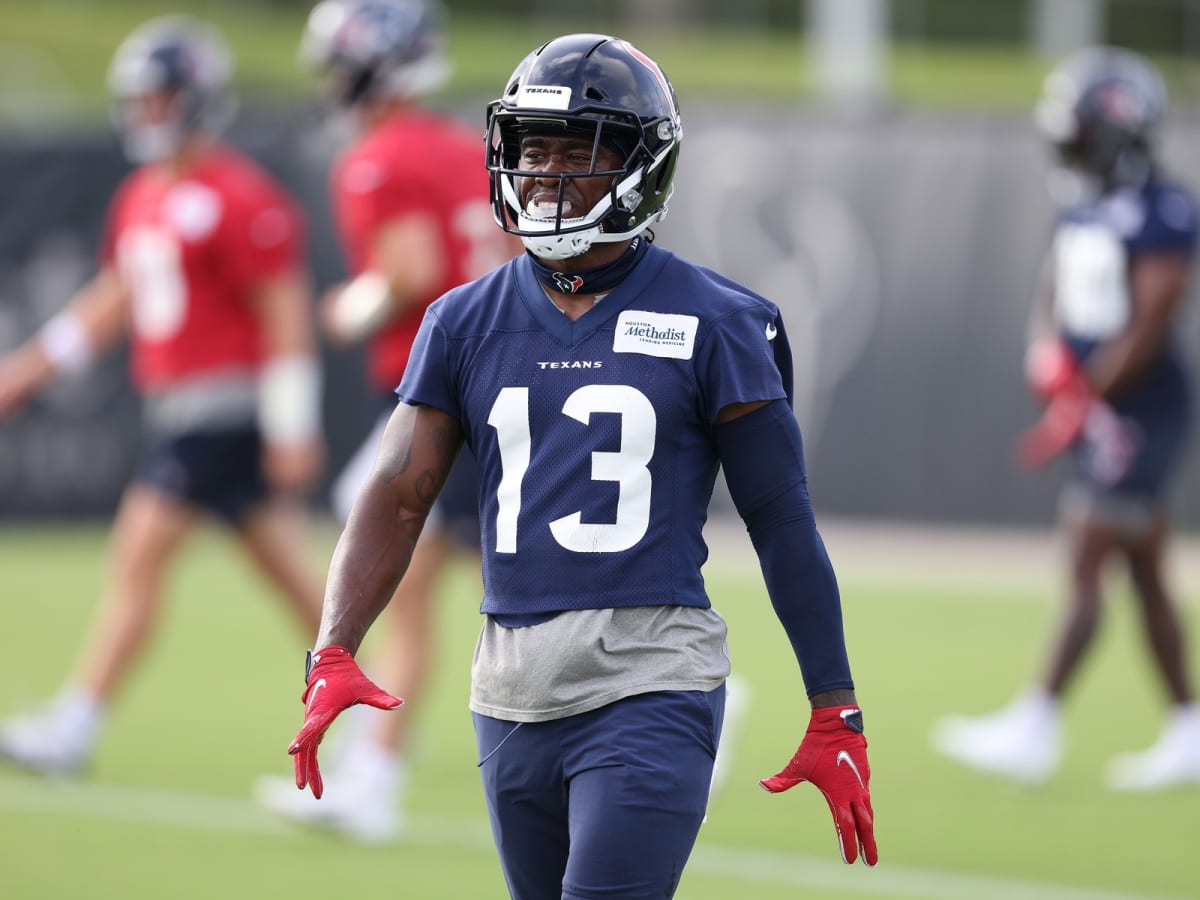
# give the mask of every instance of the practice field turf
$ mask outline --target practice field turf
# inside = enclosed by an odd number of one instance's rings
[[[1200,789],[1155,796],[1115,796],[1102,789],[1103,763],[1115,753],[1145,746],[1154,738],[1162,703],[1143,656],[1126,595],[1116,592],[1106,627],[1069,706],[1067,762],[1059,778],[1040,790],[1023,790],[951,766],[928,750],[929,725],[942,713],[991,711],[1023,683],[1036,664],[1057,605],[1046,555],[973,536],[973,554],[918,532],[866,545],[848,526],[826,533],[842,584],[853,662],[868,727],[881,862],[876,870],[841,865],[824,801],[809,785],[772,798],[754,784],[788,760],[808,718],[798,673],[756,574],[747,541],[736,529],[715,529],[709,591],[730,622],[734,666],[753,688],[752,705],[737,742],[732,776],[714,803],[677,897],[689,900],[904,897],[1070,899],[1200,897],[1200,862],[1195,851]],[[290,771],[285,748],[298,725],[304,640],[223,536],[212,532],[191,547],[177,574],[162,633],[114,715],[89,779],[52,784],[0,768],[0,896],[7,900],[160,900],[330,897],[483,900],[506,897],[487,830],[465,700],[467,670],[477,628],[477,576],[458,566],[441,603],[444,653],[422,724],[410,791],[408,837],[394,846],[367,849],[291,828],[256,809],[247,798],[257,773]],[[82,636],[103,577],[104,532],[100,527],[0,529],[4,651],[0,672],[0,713],[24,708],[56,687]],[[328,530],[314,539],[314,562],[324,569],[334,538]]]

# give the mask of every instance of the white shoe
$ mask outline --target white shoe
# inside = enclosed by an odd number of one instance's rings
[[[323,797],[317,800],[308,789],[298,791],[293,779],[276,776],[262,776],[255,782],[254,793],[259,804],[270,811],[299,824],[330,830],[353,840],[365,843],[383,843],[393,841],[401,831],[400,798],[406,776],[405,766],[376,756],[374,761],[377,768],[369,774],[350,764],[356,757],[352,751],[350,760],[325,778]]]
[[[1113,791],[1151,791],[1191,784],[1200,785],[1200,720],[1193,715],[1187,718],[1177,717],[1166,727],[1158,741],[1144,752],[1122,754],[1114,758],[1109,764],[1106,777],[1107,786]]]
[[[89,730],[73,727],[59,708],[52,706],[43,711],[12,718],[0,723],[0,757],[31,771],[47,776],[67,776],[81,774],[90,764],[94,741]]]
[[[935,725],[932,742],[937,751],[973,769],[1027,784],[1039,784],[1047,780],[1057,768],[1061,755],[1060,727],[1057,715],[1041,701],[1022,699],[996,714],[979,718],[953,716],[942,719]]]

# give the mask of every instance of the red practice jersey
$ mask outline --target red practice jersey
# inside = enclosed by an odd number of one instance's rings
[[[258,165],[227,145],[215,145],[184,175],[172,179],[150,165],[137,169],[122,183],[110,207],[102,252],[103,262],[116,268],[132,297],[133,377],[140,390],[156,392],[195,378],[225,372],[258,370],[263,356],[261,328],[252,302],[254,289],[268,277],[302,265],[304,223],[299,209],[282,188]]]
[[[332,174],[332,200],[349,266],[356,275],[370,267],[373,237],[381,226],[409,214],[429,216],[437,223],[446,263],[442,284],[379,331],[369,347],[369,379],[381,391],[391,392],[400,382],[426,307],[449,289],[488,272],[511,257],[510,242],[494,220],[491,209],[482,134],[435,113],[412,110],[392,116],[360,137],[339,159]]]

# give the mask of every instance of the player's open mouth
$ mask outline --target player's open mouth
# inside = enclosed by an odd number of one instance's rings
[[[533,218],[552,219],[560,215],[557,197],[550,199],[533,197],[527,202],[526,213]],[[564,198],[561,205],[561,218],[571,218],[576,214],[574,205],[570,199]]]

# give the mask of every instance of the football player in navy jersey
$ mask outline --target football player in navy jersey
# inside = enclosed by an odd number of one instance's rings
[[[1154,155],[1155,138],[1166,108],[1166,90],[1157,72],[1140,57],[1122,49],[1095,47],[1069,57],[1049,75],[1035,118],[1059,156],[1051,185],[1064,207],[1053,238],[1050,287],[1036,308],[1025,370],[1032,390],[1046,404],[1043,416],[1018,443],[1021,462],[1036,469],[1066,450],[1071,455],[1072,475],[1061,497],[1060,517],[1069,539],[1071,590],[1069,606],[1040,683],[998,714],[978,720],[952,718],[938,724],[935,746],[969,766],[1024,781],[1040,782],[1053,774],[1061,755],[1060,704],[1100,622],[1102,570],[1111,559],[1124,565],[1138,598],[1147,641],[1173,707],[1159,741],[1147,751],[1117,757],[1109,767],[1108,786],[1118,790],[1150,790],[1200,780],[1200,714],[1188,675],[1183,632],[1165,577],[1166,505],[1192,426],[1191,381],[1174,334],[1188,286],[1197,238],[1197,207],[1190,193],[1163,172]]]
[[[654,246],[648,228],[666,214],[683,131],[674,91],[657,64],[624,40],[580,33],[554,39],[526,56],[489,110],[486,152],[496,221],[523,241],[527,254],[435,301],[425,315],[373,475],[354,507],[331,564],[322,624],[306,675],[305,723],[292,745],[298,787],[323,792],[316,749],[331,720],[355,702],[393,709],[402,703],[363,677],[352,656],[404,572],[426,515],[463,443],[478,459],[483,552],[483,623],[474,658],[470,701],[491,822],[509,892],[514,899],[672,897],[705,813],[729,670],[725,620],[710,606],[700,569],[708,553],[701,533],[718,468],[722,468],[760,559],[771,601],[796,653],[811,707],[808,728],[790,764],[760,784],[773,794],[810,780],[829,802],[845,862],[877,863],[865,740],[845,645],[837,580],[813,519],[792,395],[790,350],[777,306],[725,278]]]

